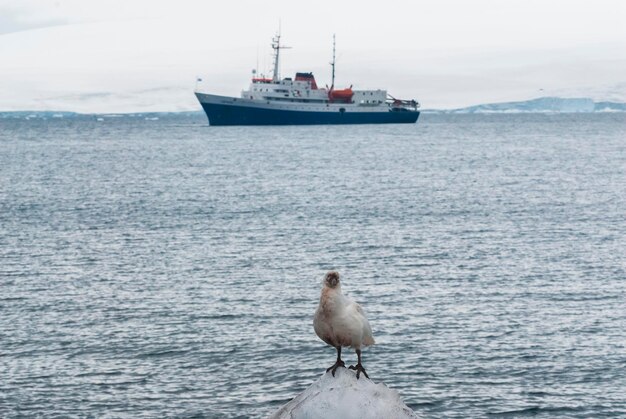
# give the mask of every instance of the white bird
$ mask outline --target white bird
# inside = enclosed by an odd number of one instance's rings
[[[361,347],[371,345],[375,343],[369,323],[361,306],[350,298],[342,294],[339,273],[335,271],[330,271],[325,276],[319,304],[315,314],[314,323],[314,329],[316,333],[324,342],[336,348],[337,352],[337,362],[326,371],[332,370],[333,377],[338,367],[345,367],[345,363],[341,359],[341,347],[352,347],[356,352],[358,359],[358,364],[349,368],[356,370],[358,380],[361,372],[369,378],[361,363]]]

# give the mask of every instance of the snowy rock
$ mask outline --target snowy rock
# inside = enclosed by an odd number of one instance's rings
[[[339,368],[334,378],[329,371],[296,397],[270,416],[271,419],[305,419],[332,418],[353,419],[386,418],[390,419],[399,418],[419,418],[402,400],[397,391],[390,389],[382,383],[377,384],[362,376],[357,380],[355,372],[344,368]]]

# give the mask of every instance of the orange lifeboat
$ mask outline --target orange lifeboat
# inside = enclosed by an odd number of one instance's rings
[[[348,89],[330,90],[329,93],[329,97],[330,101],[337,102],[347,102],[345,103],[351,102],[353,95],[354,94],[352,89],[350,88],[346,88]]]

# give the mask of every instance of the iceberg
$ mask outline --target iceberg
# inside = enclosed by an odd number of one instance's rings
[[[542,97],[526,101],[482,104],[465,108],[449,110],[447,113],[587,113],[594,112],[596,104],[591,98],[571,98],[549,97]]]
[[[331,418],[354,419],[374,419],[385,418],[390,419],[419,418],[402,400],[397,391],[391,389],[381,382],[377,384],[370,380],[363,377],[357,379],[354,371],[339,367],[334,377],[328,372],[297,396],[271,415],[270,419],[310,419]]]

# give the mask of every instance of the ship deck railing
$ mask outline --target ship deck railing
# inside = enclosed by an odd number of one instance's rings
[[[387,98],[386,102],[391,110],[397,110],[412,111],[416,112],[420,106],[419,102],[412,100],[403,100],[394,98],[390,97],[392,98]]]

